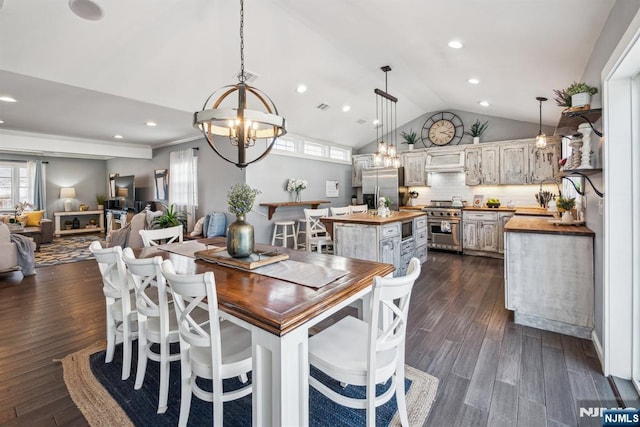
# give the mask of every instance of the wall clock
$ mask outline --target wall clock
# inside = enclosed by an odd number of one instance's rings
[[[425,147],[434,146],[443,146],[448,144],[455,145],[459,144],[464,134],[464,126],[462,121],[456,114],[448,112],[437,112],[427,119],[422,128],[421,138]]]

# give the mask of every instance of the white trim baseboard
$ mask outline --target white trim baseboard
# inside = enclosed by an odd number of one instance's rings
[[[600,362],[601,369],[603,370],[604,376],[608,376],[608,372],[605,372],[604,356],[603,349],[598,336],[595,330],[593,330],[591,335],[591,339],[595,349],[597,355]]]

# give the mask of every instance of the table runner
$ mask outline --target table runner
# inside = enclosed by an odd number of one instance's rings
[[[219,246],[212,245],[199,242],[199,241],[192,240],[180,243],[171,243],[158,246],[158,250],[159,249],[192,258],[196,258],[197,257],[193,254],[198,251],[218,248]]]
[[[348,274],[348,271],[335,269],[317,265],[299,262],[291,260],[286,260],[251,270],[251,272],[286,281],[314,288],[320,288]]]

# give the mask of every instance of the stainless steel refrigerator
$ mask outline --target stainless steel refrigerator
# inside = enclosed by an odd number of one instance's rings
[[[390,210],[398,210],[400,201],[400,187],[404,186],[404,168],[395,168],[388,167],[384,168],[376,168],[364,169],[362,172],[362,189],[364,202],[368,204],[370,209],[378,208],[377,201],[379,197],[388,197],[391,201]]]

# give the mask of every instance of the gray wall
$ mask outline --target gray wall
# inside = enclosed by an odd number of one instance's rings
[[[640,2],[636,0],[617,0],[598,39],[582,76],[581,80],[592,86],[598,87],[600,92],[592,98],[592,108],[601,108],[601,90],[602,86],[601,75],[602,70],[622,36],[640,8]],[[594,248],[595,252],[595,317],[595,331],[601,343],[603,339],[603,266],[604,252],[603,247],[604,239],[603,232],[604,228],[603,217],[599,204],[602,199],[594,193],[587,183],[587,210],[586,214],[587,226],[596,232]],[[590,177],[594,184],[600,191],[604,191],[603,174],[598,174]],[[601,121],[597,121],[595,128],[602,130]]]
[[[478,119],[482,122],[488,121],[488,125],[487,129],[480,139],[481,143],[486,142],[535,137],[538,133],[539,129],[539,124],[513,120],[494,116],[484,115],[458,110],[449,109],[440,111],[448,111],[454,113],[460,117],[463,122],[465,130],[469,130],[472,124]],[[398,128],[398,151],[404,151],[408,149],[406,144],[400,144],[402,140],[400,136],[401,132],[413,130],[417,133],[420,138],[422,127],[428,118],[438,111],[432,111],[424,114],[410,122]],[[357,152],[361,154],[368,153],[372,153],[376,151],[376,142],[374,138],[372,142],[362,147]],[[542,129],[547,135],[553,135],[556,127],[544,126],[543,124]],[[460,144],[468,144],[472,143],[472,137],[465,135]],[[415,144],[415,148],[425,148],[421,141]],[[532,101],[532,108],[537,108],[536,104]]]

